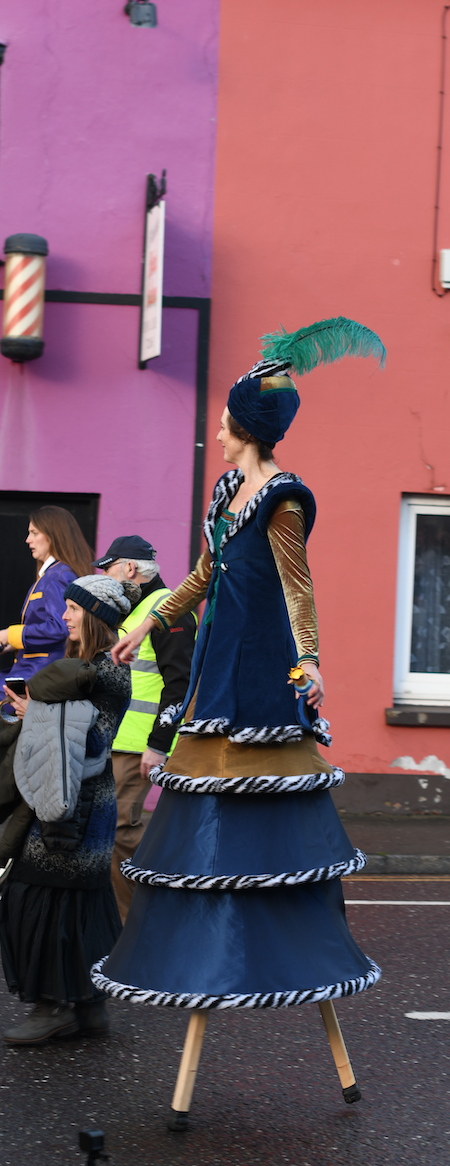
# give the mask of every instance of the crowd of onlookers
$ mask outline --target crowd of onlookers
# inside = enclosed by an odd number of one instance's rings
[[[151,812],[159,791],[148,783],[149,771],[167,760],[176,730],[160,721],[165,708],[181,702],[187,690],[197,621],[191,612],[178,619],[176,628],[151,632],[142,643],[131,665],[114,666],[109,653],[118,636],[140,624],[152,604],[170,594],[162,581],[152,545],[139,536],[117,537],[103,556],[95,561],[79,526],[69,510],[48,505],[30,515],[27,543],[37,566],[36,580],[25,598],[19,622],[0,631],[0,653],[15,653],[14,664],[3,677],[4,701],[0,709],[0,820],[5,824],[0,842],[2,896],[0,906],[0,938],[3,968],[9,990],[35,1006],[22,1024],[3,1033],[7,1043],[32,1044],[79,1031],[96,1036],[109,1030],[104,998],[91,982],[89,971],[95,960],[111,950],[120,932],[134,889],[121,873],[120,862],[134,853],[144,830],[143,805]]]

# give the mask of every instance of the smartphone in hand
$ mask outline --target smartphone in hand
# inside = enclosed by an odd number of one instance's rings
[[[14,692],[18,696],[22,697],[26,697],[26,682],[24,678],[20,677],[5,677],[5,683],[10,690]]]

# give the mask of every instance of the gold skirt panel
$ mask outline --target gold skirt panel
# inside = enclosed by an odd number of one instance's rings
[[[245,745],[229,742],[227,737],[193,735],[179,738],[174,751],[161,771],[194,778],[213,776],[220,778],[263,776],[294,776],[317,773],[333,773],[333,766],[326,762],[319,752],[313,735],[308,734],[299,741],[270,745]]]
[[[175,749],[161,771],[194,778],[213,776],[220,778],[263,776],[294,776],[317,773],[332,773],[334,767],[325,760],[318,750],[314,735],[307,733],[301,740],[271,745],[246,745],[230,742],[226,736],[203,736],[195,734],[179,737]],[[195,695],[186,713],[186,721],[194,720]]]

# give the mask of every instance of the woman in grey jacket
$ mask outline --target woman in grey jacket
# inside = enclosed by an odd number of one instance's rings
[[[100,771],[83,778],[72,817],[44,822],[33,816],[27,836],[6,883],[0,907],[0,941],[4,972],[9,990],[35,1006],[24,1023],[3,1033],[8,1044],[36,1044],[81,1030],[92,1035],[107,1032],[108,1020],[102,994],[93,988],[88,971],[94,960],[106,949],[110,951],[122,929],[110,879],[110,867],[116,824],[115,789],[110,756],[111,745],[131,697],[129,666],[114,667],[109,652],[116,639],[116,629],[132,607],[127,592],[132,589],[135,603],[140,589],[103,576],[85,576],[69,584],[65,593],[67,607],[63,617],[68,631],[67,658],[43,669],[29,684],[30,697],[53,703],[65,700],[65,670],[72,679],[74,660],[79,658],[83,681],[78,697],[90,701],[99,714],[86,736],[86,760],[100,758],[106,749],[107,759]],[[25,717],[29,701],[8,693],[19,717]],[[89,682],[86,677],[86,661],[89,665]]]

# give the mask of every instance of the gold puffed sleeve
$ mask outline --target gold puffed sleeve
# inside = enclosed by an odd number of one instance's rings
[[[212,573],[211,554],[207,547],[198,560],[194,569],[171,595],[168,599],[155,604],[156,611],[150,607],[147,615],[152,614],[158,621],[161,628],[171,627],[177,618],[196,607],[206,596]]]
[[[281,582],[286,603],[290,622],[299,657],[308,654],[318,656],[318,631],[312,584],[307,561],[305,543],[305,518],[300,504],[294,498],[282,502],[275,510],[270,520],[267,533]]]

